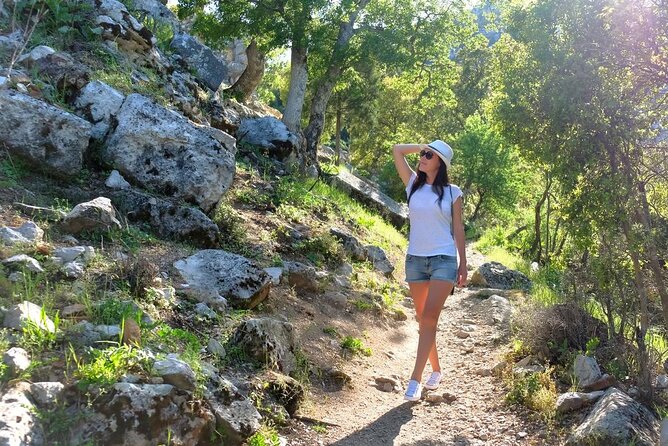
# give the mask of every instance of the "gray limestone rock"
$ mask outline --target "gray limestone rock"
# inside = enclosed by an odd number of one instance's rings
[[[658,443],[660,424],[658,419],[644,406],[616,388],[609,388],[596,404],[582,424],[574,430],[566,442],[566,446],[600,446],[633,444],[637,446],[653,446]]]
[[[293,371],[296,365],[295,352],[295,336],[292,324],[269,318],[248,319],[238,327],[233,337],[233,342],[241,347],[249,356],[262,363],[288,374]]]
[[[288,159],[299,145],[300,141],[299,136],[291,132],[282,121],[272,116],[260,117],[262,118],[243,119],[237,131],[237,137],[240,143],[244,143],[265,148],[269,150],[269,155],[281,161]]]
[[[0,140],[10,152],[22,158],[41,170],[53,175],[68,178],[75,177],[82,169],[83,155],[88,147],[91,130],[91,126],[87,121],[46,103],[12,90],[0,90]]]
[[[17,330],[22,330],[25,325],[29,323],[33,324],[42,330],[46,330],[51,332],[55,332],[55,326],[52,320],[44,314],[41,307],[28,301],[23,301],[22,303],[15,305],[5,312],[5,316],[3,322],[3,327],[10,328]]]
[[[2,359],[3,363],[7,365],[11,376],[15,376],[29,368],[31,364],[31,361],[28,352],[22,348],[18,347],[12,347],[4,353]]]
[[[57,382],[37,382],[31,384],[30,389],[31,394],[37,405],[46,408],[53,408],[62,397],[65,388],[64,384]]]
[[[68,213],[61,224],[63,230],[76,234],[86,230],[103,230],[107,231],[115,228],[120,229],[122,224],[117,220],[115,211],[109,199],[105,197],[99,197],[91,201],[78,204]]]
[[[108,392],[97,397],[90,408],[85,409],[83,418],[69,430],[72,434],[69,444],[119,444],[138,446],[154,446],[159,444],[208,445],[216,427],[216,418],[206,404],[193,404],[192,393],[180,390],[169,384],[135,384],[127,382],[118,382]]]
[[[181,56],[191,68],[195,70],[200,81],[213,91],[217,90],[228,76],[226,64],[218,58],[210,48],[200,42],[191,35],[184,33],[180,33],[175,36],[171,43],[171,48]]]
[[[30,384],[26,382],[20,382],[15,385],[8,388],[0,398],[0,438],[0,444],[9,446],[20,445],[41,446],[47,444],[43,432],[38,413],[30,398]]]
[[[174,266],[188,282],[190,293],[205,303],[220,307],[223,301],[228,301],[231,305],[250,309],[254,308],[268,296],[271,284],[269,275],[247,258],[221,250],[203,250],[185,259],[175,262]]]
[[[162,377],[165,383],[170,384],[180,389],[191,391],[195,389],[195,385],[196,379],[195,374],[191,367],[185,362],[170,354],[169,357],[165,359],[157,361],[153,364],[153,372]]]
[[[118,124],[103,150],[105,160],[131,182],[153,191],[198,205],[205,213],[212,209],[231,185],[235,171],[235,156],[236,148],[234,138],[216,129],[203,129],[194,125],[181,115],[169,110],[138,94],[131,94],[126,98],[117,117]],[[216,132],[217,137],[212,136],[212,131]]]
[[[587,393],[577,392],[570,392],[562,394],[557,398],[556,405],[556,411],[559,413],[564,413],[574,411],[594,402],[601,398],[605,392],[603,391],[598,391],[596,392]]]
[[[111,122],[118,113],[125,98],[123,94],[106,84],[100,81],[94,81],[87,84],[81,91],[75,101],[74,105],[78,115],[92,123],[91,135],[94,139],[103,140],[106,136],[110,128]]]
[[[395,201],[372,184],[344,170],[342,170],[333,180],[334,184],[339,188],[349,193],[352,197],[377,210],[389,221],[397,228],[401,228],[408,223],[408,209],[406,205]]]
[[[14,269],[18,269],[25,268],[29,271],[37,273],[45,272],[37,260],[25,254],[19,254],[3,260],[2,264]]]
[[[600,379],[602,375],[598,364],[595,358],[583,355],[578,355],[574,361],[573,372],[580,387],[585,387],[589,386]]]
[[[199,247],[206,248],[216,246],[220,237],[220,231],[217,225],[203,212],[198,208],[175,203],[170,200],[158,198],[142,192],[127,189],[111,191],[109,195],[117,208],[130,222],[145,222],[151,225],[154,231],[159,237],[183,241]]]
[[[470,286],[474,286],[503,289],[531,289],[531,282],[526,275],[518,271],[509,269],[505,266],[497,262],[488,262],[480,266],[473,274],[469,283]]]

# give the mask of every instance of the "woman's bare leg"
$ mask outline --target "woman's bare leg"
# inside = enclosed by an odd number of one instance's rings
[[[420,322],[429,290],[429,286],[430,282],[416,282],[414,283],[409,283],[410,292],[414,303],[416,314],[416,318],[419,324]],[[433,371],[440,371],[441,369],[435,342],[434,343],[428,358]]]
[[[454,284],[451,282],[436,280],[431,280],[429,286],[427,296],[419,322],[420,326],[420,332],[417,352],[415,364],[411,379],[420,381],[428,358],[432,349],[434,348],[438,320],[443,306]]]

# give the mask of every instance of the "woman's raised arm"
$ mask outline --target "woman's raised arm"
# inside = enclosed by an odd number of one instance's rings
[[[395,166],[398,173],[404,184],[407,185],[411,176],[414,172],[406,160],[405,155],[412,153],[416,153],[423,149],[427,149],[427,144],[395,144],[393,147],[393,153]]]

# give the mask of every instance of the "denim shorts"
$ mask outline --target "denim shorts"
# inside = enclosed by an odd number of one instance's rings
[[[418,256],[407,254],[405,263],[406,279],[407,282],[426,282],[432,280],[440,280],[455,283],[457,276],[458,265],[456,256],[445,255],[425,256]]]

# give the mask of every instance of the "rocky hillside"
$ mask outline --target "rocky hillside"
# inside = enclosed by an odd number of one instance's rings
[[[33,9],[5,1],[0,10],[0,111],[0,260],[0,295],[4,328],[0,336],[2,389],[0,438],[10,444],[185,444],[240,444],[250,438],[264,438],[263,429],[294,416],[314,382],[343,387],[347,380],[336,365],[362,350],[364,320],[385,323],[407,318],[396,304],[405,294],[397,281],[406,238],[382,218],[323,180],[291,175],[292,148],[298,141],[276,117],[277,113],[259,104],[242,105],[220,93],[243,72],[243,53],[233,44],[227,54],[215,52],[188,35],[172,13],[157,1],[92,0],[87,2],[63,2],[57,12],[48,1]],[[344,325],[323,351],[321,337],[339,319]],[[406,214],[399,206],[387,213],[400,226]],[[385,210],[384,197],[372,191],[371,204]],[[356,180],[349,188],[370,190]]]

